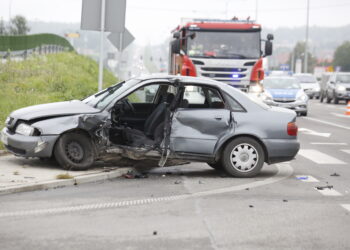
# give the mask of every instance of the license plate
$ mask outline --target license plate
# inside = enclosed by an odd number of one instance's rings
[[[6,146],[8,143],[8,136],[5,134],[1,132],[0,136],[1,134],[1,140]]]

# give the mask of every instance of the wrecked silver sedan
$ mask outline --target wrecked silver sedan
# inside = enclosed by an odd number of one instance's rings
[[[77,100],[32,106],[14,111],[6,120],[6,127],[2,130],[1,139],[8,151],[20,156],[45,158],[54,157],[63,168],[80,170],[89,168],[95,160],[107,154],[117,154],[134,159],[144,159],[148,157],[159,157],[159,166],[164,166],[168,158],[206,162],[215,169],[221,169],[235,177],[252,177],[259,173],[264,163],[273,163],[292,160],[299,150],[299,143],[297,139],[296,112],[285,109],[271,107],[252,99],[247,95],[226,84],[208,79],[201,78],[159,75],[132,79],[110,87],[81,101]]]

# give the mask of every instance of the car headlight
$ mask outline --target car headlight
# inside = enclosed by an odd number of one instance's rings
[[[7,117],[5,121],[5,125],[6,125],[10,122],[11,118],[9,117]]]
[[[303,101],[303,102],[308,100],[308,96],[306,95],[304,91],[300,91],[298,92],[296,97],[297,101]]]
[[[263,92],[260,96],[263,101],[272,101],[273,98],[272,98],[271,94],[267,92]]]
[[[263,89],[261,85],[255,85],[250,87],[250,92],[259,93],[260,93],[264,90]]]
[[[30,136],[34,134],[35,128],[31,126],[24,123],[20,123],[17,127],[15,132],[22,135]]]
[[[338,87],[337,85],[337,90],[340,91],[345,91],[346,90],[345,86],[339,85]]]

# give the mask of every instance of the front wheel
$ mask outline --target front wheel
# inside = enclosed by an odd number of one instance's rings
[[[223,153],[222,164],[225,171],[232,176],[237,177],[244,177],[244,178],[256,176],[260,171],[265,161],[265,157],[263,149],[259,142],[249,137],[239,137],[230,142],[225,148]]]
[[[55,146],[54,153],[57,162],[61,165],[63,169],[70,170],[85,170],[89,168],[93,163],[95,158],[92,141],[90,139],[86,134],[77,132],[72,132],[61,135]]]

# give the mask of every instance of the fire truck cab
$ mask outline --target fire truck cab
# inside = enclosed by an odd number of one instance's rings
[[[206,19],[193,19],[193,20],[182,22],[185,24],[177,27],[172,33],[174,38],[170,41],[169,74],[192,76],[208,77],[228,84],[241,89],[246,92],[261,89],[259,85],[264,76],[263,63],[263,57],[268,56],[272,54],[272,45],[273,35],[268,33],[266,41],[261,39],[261,25],[249,20],[228,20]],[[266,43],[264,51],[260,50],[262,42]]]

